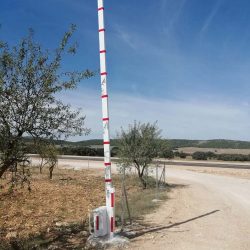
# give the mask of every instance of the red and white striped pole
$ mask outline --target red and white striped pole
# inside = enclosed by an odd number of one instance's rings
[[[111,171],[111,156],[110,147],[109,124],[109,117],[108,102],[107,81],[106,58],[105,36],[104,15],[104,5],[103,0],[98,0],[98,14],[99,36],[100,60],[100,64],[101,86],[102,110],[103,130],[104,157],[105,174],[106,200],[106,204],[108,216],[108,232],[111,239],[113,236],[115,224],[115,219],[114,221],[115,215],[114,211],[115,203],[115,191],[112,186]]]

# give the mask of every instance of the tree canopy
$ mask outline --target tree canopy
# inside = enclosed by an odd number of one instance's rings
[[[63,103],[58,97],[58,93],[76,88],[77,84],[83,79],[91,78],[95,74],[88,70],[70,72],[62,70],[62,64],[63,56],[67,53],[73,54],[76,53],[76,45],[71,46],[69,42],[76,28],[73,24],[69,30],[65,33],[57,49],[52,52],[42,49],[41,45],[34,41],[34,32],[30,30],[28,36],[24,38],[14,47],[10,47],[7,42],[1,41],[0,44],[0,149],[1,153],[0,172],[0,178],[5,171],[15,164],[23,162],[26,159],[23,140],[23,136],[29,136],[37,142],[46,140],[52,143],[54,139],[59,139],[63,137],[86,134],[90,131],[84,126],[85,118],[79,110],[73,110],[69,104]]]
[[[120,134],[118,136],[119,140],[118,149],[119,147],[118,156],[119,156],[121,165],[127,167],[134,166],[136,169],[139,177],[144,188],[146,188],[146,182],[144,178],[145,171],[151,162],[152,163],[153,159],[158,156],[161,150],[160,133],[161,132],[157,126],[157,124],[144,123],[136,122],[136,120],[133,124],[129,125],[128,130],[124,130],[122,127]]]

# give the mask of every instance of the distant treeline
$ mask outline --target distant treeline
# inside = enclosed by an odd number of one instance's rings
[[[250,142],[246,141],[226,140],[222,139],[206,140],[195,140],[175,139],[171,139],[167,140],[163,139],[166,143],[170,149],[174,149],[182,147],[189,147],[210,148],[219,148],[246,149],[250,149]],[[88,140],[75,142],[65,141],[57,141],[55,142],[56,144],[61,146],[62,147],[87,147],[93,145],[102,145],[103,141],[100,139],[95,139],[91,140]],[[118,140],[116,139],[112,139],[111,141],[111,145],[113,146],[117,146],[118,144]],[[31,140],[27,136],[26,141],[28,142]]]
[[[197,151],[199,152],[195,152],[192,154],[192,158],[196,160],[205,160],[212,159],[226,161],[250,161],[250,155],[236,154],[216,154],[212,152],[201,152]]]
[[[198,151],[191,154],[186,153],[168,149],[164,151],[158,156],[161,158],[169,159],[178,158],[184,159],[188,157],[192,157],[192,159],[197,160],[210,160],[233,161],[250,161],[250,155],[236,154],[217,154],[213,152],[204,152]],[[58,154],[63,155],[89,156],[104,156],[104,153],[103,148],[94,148],[83,146],[74,147],[70,146],[66,147],[65,146],[63,147],[58,147]],[[29,144],[26,148],[26,152],[32,154],[39,154],[39,153],[36,149],[36,148]],[[111,151],[111,156],[113,157],[117,156],[118,147],[113,147]]]
[[[196,160],[206,160],[210,159],[226,161],[250,161],[250,155],[236,154],[218,154],[211,152],[200,152],[198,151],[191,154],[186,153],[177,151],[176,149],[182,147],[189,147],[212,148],[221,148],[244,149],[250,149],[250,142],[245,141],[223,140],[209,140],[205,141],[195,140],[189,140],[174,139],[170,140],[164,140],[169,149],[161,153],[158,157],[171,159],[174,158],[180,158],[184,159],[189,156]],[[104,156],[103,148],[93,148],[93,145],[97,146],[103,145],[103,141],[98,139],[93,140],[89,140],[77,142],[59,141],[54,142],[57,146],[58,154],[65,155],[92,156]],[[118,142],[117,138],[110,141],[113,148],[110,155],[114,157],[117,156],[118,147],[117,149]],[[27,145],[26,150],[27,153],[31,153],[38,154],[36,148],[32,146],[30,139],[26,138]]]
[[[250,161],[250,155],[236,154],[216,154],[212,152],[202,152],[198,151],[193,153],[194,154],[189,154],[176,151],[178,152],[173,153],[175,157],[176,156],[177,156],[181,158],[187,158],[185,157],[190,156],[195,160],[212,160],[231,161]]]
[[[172,140],[168,140],[169,145],[171,148],[190,147],[209,148],[222,148],[224,149],[228,148],[235,149],[250,149],[250,142],[246,141],[226,140],[221,139],[209,140],[184,140],[174,139]]]
[[[104,149],[102,148],[98,148],[80,147],[62,147],[64,148],[60,148],[60,153],[63,155],[69,155],[86,156],[104,156]],[[114,157],[117,155],[117,149],[116,147],[111,150],[111,156]]]
[[[68,146],[70,147],[57,147],[58,154],[61,155],[68,155],[85,156],[104,156],[104,152],[103,148],[99,148],[81,147],[72,147]],[[26,148],[26,152],[30,154],[39,154],[39,152],[36,148],[31,145],[28,145]],[[117,149],[115,146],[111,151],[111,156],[113,157],[117,155]]]

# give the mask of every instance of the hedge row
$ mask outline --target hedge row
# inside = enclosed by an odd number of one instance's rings
[[[188,156],[193,156],[191,157],[195,160],[206,160],[210,159],[226,161],[250,161],[250,153],[249,155],[237,154],[216,154],[213,152],[203,152],[199,151],[192,153],[194,154],[189,154],[182,152],[177,151],[173,152],[172,150],[165,150],[160,156],[160,157],[169,159],[173,159],[174,157],[185,158]]]
[[[201,152],[197,151],[192,154],[192,158],[196,160],[202,160],[213,159],[225,161],[250,161],[250,155],[236,154],[216,154],[212,152]]]

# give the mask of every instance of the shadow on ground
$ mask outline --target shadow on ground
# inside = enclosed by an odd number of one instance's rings
[[[207,213],[191,218],[184,221],[179,222],[165,226],[153,227],[144,226],[144,227],[137,229],[135,229],[127,230],[121,233],[121,235],[130,239],[133,239],[139,237],[148,233],[157,232],[163,230],[168,229],[184,224],[188,223],[192,221],[200,219],[204,217],[209,216],[220,211],[221,210],[214,210],[212,211]]]
[[[167,183],[167,188],[171,189],[169,190],[174,189],[178,189],[187,188],[190,186],[186,184],[181,184],[171,183]]]
[[[58,250],[71,249],[82,249],[85,247],[87,238],[89,234],[86,230],[86,226],[82,223],[78,223],[76,224],[72,224],[64,225],[52,228],[48,231],[42,233],[36,236],[32,236],[27,239],[15,238],[11,239],[7,242],[1,241],[0,244],[0,250],[25,250],[29,249],[36,250],[54,249]]]

